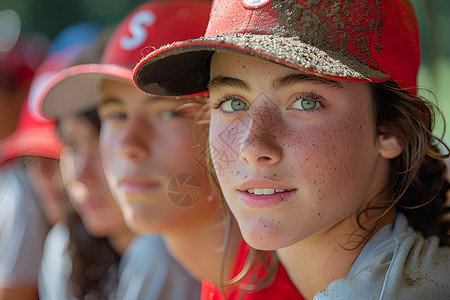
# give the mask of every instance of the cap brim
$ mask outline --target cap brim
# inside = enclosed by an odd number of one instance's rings
[[[305,43],[296,37],[283,37],[271,35],[266,35],[243,33],[245,34],[229,34],[212,37],[208,37],[173,43],[162,47],[145,56],[134,68],[133,81],[139,89],[149,94],[163,96],[179,96],[198,93],[207,90],[207,85],[209,81],[209,62],[208,58],[214,51],[233,51],[258,57],[297,70],[339,80],[370,82],[382,82],[390,79],[389,75],[381,71],[372,68],[340,53],[327,52]]]
[[[17,130],[12,134],[0,142],[0,165],[14,158],[25,156],[36,156],[57,159],[59,158],[59,154],[63,144],[58,139],[54,125],[49,124],[36,129],[29,129]]]
[[[106,64],[85,64],[71,67],[63,70],[55,74],[43,87],[38,95],[40,103],[42,103],[42,109],[44,114],[53,118],[59,118],[64,115],[74,113],[80,113],[97,107],[99,99],[100,86],[101,80],[109,79],[131,84],[132,69],[116,65]]]

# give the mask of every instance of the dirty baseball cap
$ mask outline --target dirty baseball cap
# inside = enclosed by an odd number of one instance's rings
[[[147,93],[163,96],[176,96],[197,93],[207,89],[209,78],[209,66],[211,54],[215,51],[232,51],[258,57],[294,69],[334,79],[365,82],[383,82],[391,79],[411,94],[416,94],[417,74],[421,59],[420,40],[417,18],[412,4],[407,0],[214,0],[206,34],[203,38],[175,42],[154,51],[141,60],[134,70],[133,81],[138,88]]]
[[[41,99],[43,113],[49,116],[57,118],[70,113],[77,113],[97,107],[101,83],[106,79],[120,81],[132,85],[131,77],[134,66],[144,55],[163,45],[177,40],[197,38],[205,33],[211,7],[211,3],[207,1],[182,1],[148,1],[134,10],[117,26],[107,44],[101,58],[100,63],[96,64],[85,64],[73,66],[65,69],[54,76],[42,90]]]

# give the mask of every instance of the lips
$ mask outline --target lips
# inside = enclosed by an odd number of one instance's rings
[[[238,188],[238,194],[241,201],[249,206],[256,207],[271,207],[280,204],[280,203],[288,200],[296,191],[296,189],[267,179],[252,179],[244,182]]]
[[[136,177],[126,177],[122,179],[121,179],[118,184],[119,188],[124,192],[128,194],[142,193],[145,192],[155,189],[161,186],[161,183],[158,181],[146,178]]]
[[[296,189],[292,187],[284,184],[279,183],[269,179],[261,178],[255,178],[253,179],[249,179],[245,181],[237,187],[238,190],[243,191],[263,189],[284,190],[292,190]]]
[[[81,208],[85,210],[93,210],[100,209],[108,205],[107,204],[104,200],[103,200],[99,198],[89,198],[88,200],[80,204]]]
[[[247,192],[251,194],[260,195],[271,195],[275,193],[280,193],[288,191],[287,189],[283,189],[265,188],[256,188],[252,189],[248,189]]]

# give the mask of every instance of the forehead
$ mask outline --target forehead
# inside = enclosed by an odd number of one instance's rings
[[[252,73],[263,71],[263,75],[269,72],[269,70],[276,70],[280,72],[293,72],[294,70],[288,68],[253,56],[230,51],[218,51],[213,54],[211,61],[211,76],[221,72],[230,72],[231,74]]]
[[[341,80],[335,80],[286,67],[263,59],[248,55],[227,51],[223,51],[214,53],[211,63],[211,80],[208,87],[212,88],[222,86],[224,82],[229,83],[235,81],[232,85],[246,89],[250,87],[244,87],[244,83],[254,83],[270,89],[278,89],[282,87],[287,87],[302,83],[314,83],[320,86],[325,87],[343,89],[347,88],[351,89],[353,85],[348,82]],[[242,84],[238,84],[239,80],[243,80]],[[356,83],[356,85],[366,85]],[[239,79],[238,81],[233,79]]]
[[[126,83],[118,81],[112,80],[104,80],[101,86],[100,101],[99,105],[101,109],[102,106],[113,104],[121,104],[125,105],[132,104],[138,104],[143,103],[147,105],[166,105],[174,106],[183,102],[179,99],[175,99],[163,97],[159,97],[151,96],[139,90],[134,86],[130,83]]]
[[[310,81],[324,84],[336,87],[342,87],[342,80],[335,80],[300,71],[265,60],[254,56],[228,51],[219,51],[213,55],[211,63],[211,78],[214,79],[215,77],[222,76],[242,78],[248,77],[248,78],[266,81],[276,79],[280,79],[284,77],[297,78],[301,78],[301,81]],[[299,81],[297,80],[288,80],[288,82],[294,83]]]

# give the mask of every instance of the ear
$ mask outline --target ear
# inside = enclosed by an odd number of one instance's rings
[[[400,155],[402,152],[404,148],[402,141],[396,136],[394,135],[381,135],[378,137],[379,151],[380,155],[384,158],[388,159],[392,159]]]

